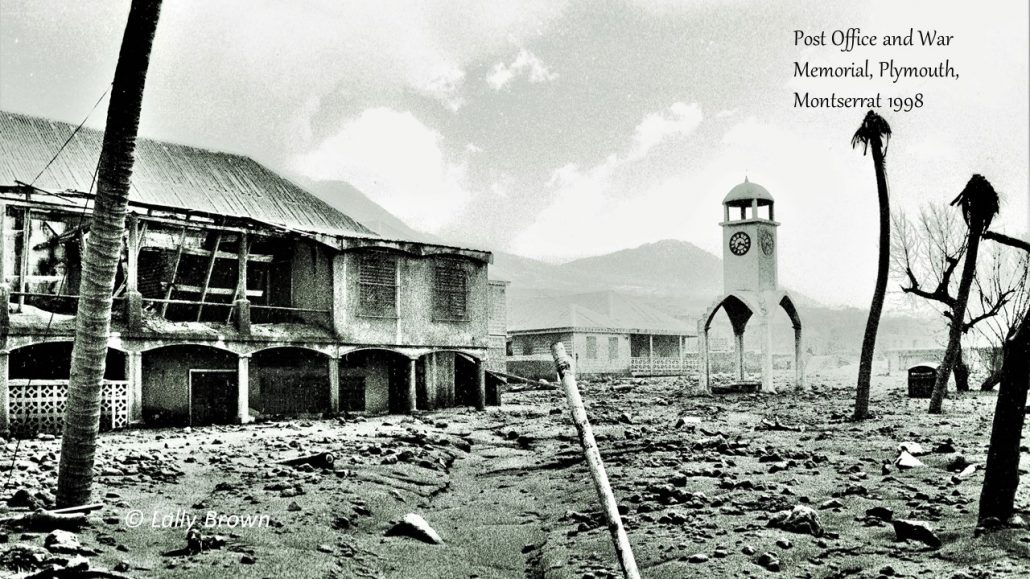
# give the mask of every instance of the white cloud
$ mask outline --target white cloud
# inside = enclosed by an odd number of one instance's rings
[[[444,154],[441,135],[423,124],[409,112],[401,112],[386,108],[373,108],[346,122],[340,130],[313,149],[295,159],[294,166],[300,173],[317,180],[346,180],[367,194],[386,209],[414,227],[430,232],[438,232],[455,218],[472,197],[467,185],[465,162],[451,162]]]
[[[646,156],[653,147],[670,137],[688,135],[694,132],[702,120],[702,113],[700,108],[696,103],[692,104],[677,102],[670,106],[668,110],[649,114],[636,127],[633,137],[634,146],[629,154],[629,159],[640,159]]]
[[[679,222],[678,213],[666,211],[669,206],[667,196],[675,200],[676,195],[661,194],[656,199],[654,191],[633,191],[629,194],[616,188],[614,184],[627,166],[642,160],[659,144],[673,137],[690,135],[699,127],[703,117],[700,106],[678,102],[664,110],[646,115],[635,129],[625,154],[612,153],[599,163],[584,170],[572,163],[554,170],[546,184],[552,191],[552,201],[537,217],[533,223],[519,234],[512,242],[512,250],[518,253],[548,258],[581,256],[623,248],[629,243],[653,240],[656,231],[669,229],[668,225]]]
[[[535,55],[523,47],[509,66],[502,62],[496,64],[486,79],[488,84],[496,90],[501,90],[509,84],[517,77],[524,75],[529,83],[541,83],[555,80],[559,76],[547,68],[545,64]]]
[[[466,103],[462,91],[465,78],[465,71],[451,63],[441,62],[429,70],[424,78],[415,79],[413,83],[417,90],[423,94],[439,101],[453,112],[457,111]]]

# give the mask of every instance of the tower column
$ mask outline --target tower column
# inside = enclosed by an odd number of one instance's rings
[[[759,336],[761,343],[762,391],[770,393],[774,393],[776,390],[772,378],[772,345],[771,326],[768,314],[760,316],[759,325]]]
[[[743,382],[745,374],[744,369],[744,360],[745,356],[744,351],[744,333],[743,330],[739,333],[734,332],[735,342],[737,380]]]
[[[794,328],[795,340],[795,363],[796,385],[799,389],[805,387],[805,377],[802,348],[803,347],[802,338],[802,330],[799,326]]]

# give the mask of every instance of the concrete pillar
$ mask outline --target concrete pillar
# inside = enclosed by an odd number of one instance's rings
[[[436,408],[436,403],[439,398],[437,387],[436,354],[435,352],[426,355],[424,364],[426,396],[428,409]]]
[[[773,393],[777,391],[772,379],[772,344],[771,323],[767,314],[759,319],[759,338],[761,342],[762,375],[761,377],[763,392]]]
[[[250,355],[240,355],[238,361],[238,386],[237,409],[236,418],[238,423],[243,424],[250,422],[249,405],[249,369]]]
[[[798,327],[794,327],[795,339],[795,363],[796,385],[799,389],[805,387],[805,379],[803,355],[802,328]]]
[[[251,330],[250,302],[247,297],[247,270],[249,255],[249,236],[245,233],[241,233],[238,244],[237,277],[237,284],[234,305],[236,328],[240,334],[249,335]]]
[[[654,336],[650,334],[649,339],[649,364],[650,374],[654,376]]]
[[[9,400],[8,377],[8,362],[9,356],[8,352],[4,351],[0,353],[0,436],[8,437],[10,433],[10,411]]]
[[[128,384],[128,392],[129,400],[128,417],[130,423],[139,422],[143,420],[142,407],[143,400],[142,385],[142,353],[135,351],[127,352],[125,373]]]
[[[737,379],[742,382],[745,376],[745,369],[744,362],[745,358],[744,345],[744,333],[734,334],[735,338]]]
[[[329,387],[330,413],[338,413],[340,410],[340,376],[339,369],[340,361],[338,357],[329,356],[328,360],[329,378]]]
[[[484,360],[476,360],[477,382],[475,405],[476,409],[480,411],[485,410],[486,402],[486,368]]]
[[[408,359],[408,381],[406,395],[406,409],[409,414],[416,412],[416,402],[417,398],[416,391],[417,384],[416,365],[416,359]]]
[[[127,217],[126,264],[126,291],[125,310],[128,333],[136,333],[142,330],[142,296],[138,289],[138,255],[141,243],[138,216],[131,214]]]

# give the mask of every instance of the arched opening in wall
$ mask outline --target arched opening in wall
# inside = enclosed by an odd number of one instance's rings
[[[479,382],[477,367],[477,361],[470,356],[463,354],[455,354],[455,361],[454,371],[455,393],[454,404],[458,406],[474,406],[476,402],[476,398]]]
[[[182,426],[186,425],[199,426],[214,424],[227,424],[235,421],[239,391],[239,357],[234,353],[210,346],[196,345],[170,345],[143,352],[142,357],[143,420],[149,425]]]
[[[48,342],[18,348],[11,351],[8,360],[8,391],[12,433],[17,436],[31,436],[42,432],[60,434],[67,399],[72,349],[72,342]],[[107,352],[105,373],[102,385],[102,395],[100,429],[107,430],[128,426],[128,384],[126,380],[126,353],[109,348]]]
[[[749,350],[749,342],[741,337],[746,335],[749,321],[752,317],[752,310],[744,301],[733,295],[728,295],[707,320],[709,363],[709,376],[713,383],[731,383],[748,381],[755,373],[761,374],[761,354]]]
[[[252,355],[249,370],[249,400],[251,406],[263,415],[282,416],[313,415],[328,412],[330,405],[329,363],[335,363],[329,356],[309,349],[293,347],[278,347],[257,352]]]
[[[409,373],[409,358],[391,350],[381,349],[364,349],[342,356],[339,362],[340,388],[340,406],[342,410],[372,414],[395,413],[407,413],[406,405]]]

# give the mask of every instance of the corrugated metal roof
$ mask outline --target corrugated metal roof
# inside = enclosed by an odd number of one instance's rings
[[[140,138],[137,147],[129,201],[180,209],[247,218],[300,230],[359,237],[379,237],[374,232],[249,157],[211,151],[193,147]],[[0,111],[0,184],[14,185],[16,181],[31,182],[74,131],[74,126],[66,123]],[[89,191],[101,148],[103,132],[83,127],[34,185],[48,191]]]

